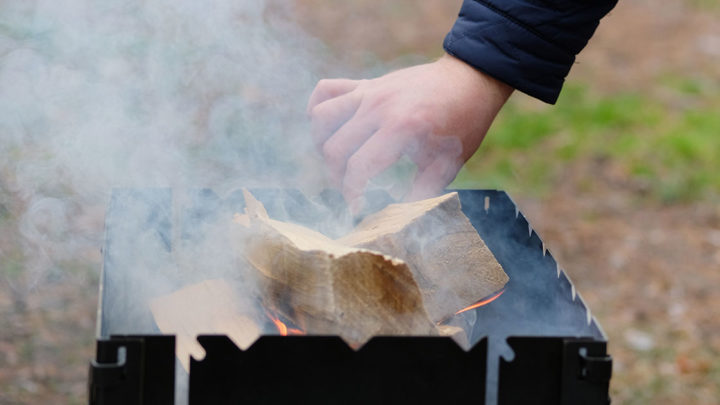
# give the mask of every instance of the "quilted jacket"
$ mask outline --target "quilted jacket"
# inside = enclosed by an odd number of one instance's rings
[[[445,51],[463,60],[478,69],[498,79],[527,94],[549,103],[556,102],[564,81],[577,55],[585,46],[597,27],[601,18],[615,6],[618,0],[464,0],[459,16],[444,42]]]

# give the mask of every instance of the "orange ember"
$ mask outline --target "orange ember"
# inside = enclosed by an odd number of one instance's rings
[[[490,303],[498,298],[503,294],[504,290],[504,289],[484,299],[483,299],[472,305],[460,310],[459,311],[455,313],[455,315],[486,305]]]
[[[287,326],[281,321],[279,319],[275,318],[271,318],[271,319],[275,325],[278,330],[279,334],[283,336],[287,336],[288,332]]]
[[[267,315],[273,323],[281,336],[296,335],[304,335],[305,333],[303,330],[295,328],[290,328],[276,316],[275,316],[268,311],[265,311]]]

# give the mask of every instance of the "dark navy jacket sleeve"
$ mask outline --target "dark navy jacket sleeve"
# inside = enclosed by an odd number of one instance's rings
[[[556,102],[564,81],[577,55],[585,46],[597,27],[601,18],[615,6],[618,0],[464,0],[458,19],[443,43],[446,52],[463,60],[478,69],[498,79],[527,94],[549,103]]]

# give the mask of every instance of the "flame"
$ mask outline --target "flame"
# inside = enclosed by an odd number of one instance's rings
[[[281,321],[277,318],[271,318],[272,321],[275,325],[279,332],[281,336],[287,336],[288,332],[288,329],[286,325]]]
[[[268,311],[265,311],[267,315],[273,323],[281,336],[296,335],[305,335],[305,332],[303,330],[296,328],[288,327],[285,323],[281,321],[279,317],[274,315]]]
[[[488,304],[500,297],[504,292],[504,288],[498,292],[488,297],[483,299],[472,305],[460,310],[454,314],[456,315]]]

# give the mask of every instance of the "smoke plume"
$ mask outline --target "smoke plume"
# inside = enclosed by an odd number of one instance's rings
[[[2,272],[7,285],[20,295],[39,285],[49,270],[83,254],[87,260],[96,260],[103,233],[102,215],[113,187],[206,187],[221,191],[243,186],[322,187],[322,176],[314,169],[319,161],[309,142],[304,106],[326,58],[320,43],[304,34],[291,20],[292,10],[286,2],[212,0],[200,2],[186,0],[32,1],[4,1],[0,7],[0,212]]]

